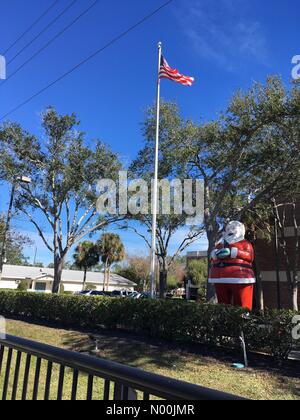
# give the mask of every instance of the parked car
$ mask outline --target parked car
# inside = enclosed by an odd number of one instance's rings
[[[137,292],[133,292],[127,297],[129,297],[133,299],[147,299],[151,298],[151,297],[150,293],[144,292],[141,293]]]
[[[83,291],[79,293],[79,295],[84,296],[90,296],[97,297],[101,296],[104,297],[105,295],[105,293],[100,291],[92,290],[85,290],[87,291]]]
[[[143,292],[139,298],[140,299],[151,299],[151,294],[148,292]]]
[[[85,295],[89,295],[91,291],[89,290],[84,290],[86,291],[76,292],[75,295],[79,295],[84,296]]]
[[[123,298],[128,297],[130,296],[131,292],[127,291],[114,291],[111,293],[111,297],[116,298]]]
[[[140,296],[142,294],[136,291],[133,292],[131,292],[128,297],[134,299],[138,299]]]
[[[104,297],[106,296],[104,292],[100,291],[92,291],[89,296],[100,297],[98,296]]]

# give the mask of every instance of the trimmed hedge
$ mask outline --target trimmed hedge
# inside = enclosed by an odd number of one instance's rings
[[[116,299],[79,296],[51,295],[44,294],[0,291],[0,314],[7,317],[15,316],[27,318],[33,321],[52,323],[67,327],[82,327],[92,329],[104,328],[112,330],[120,329],[151,337],[183,343],[201,343],[214,346],[219,345],[239,347],[238,337],[242,327],[245,335],[248,347],[252,350],[265,351],[282,360],[286,359],[292,348],[296,344],[300,344],[293,341],[292,336],[293,325],[292,320],[294,313],[289,311],[269,311],[257,318],[253,315],[250,320],[245,321],[242,316],[245,311],[233,307],[217,305],[198,305],[192,302],[178,301]]]

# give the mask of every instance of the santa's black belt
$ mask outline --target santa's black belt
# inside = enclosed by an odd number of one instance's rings
[[[235,263],[227,263],[223,262],[221,263],[215,264],[214,263],[213,268],[219,268],[236,267],[243,268],[253,270],[253,267],[251,265]]]

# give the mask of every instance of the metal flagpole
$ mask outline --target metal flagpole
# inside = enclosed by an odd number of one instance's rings
[[[150,276],[151,288],[150,290],[152,298],[155,298],[155,292],[156,288],[155,282],[156,274],[155,276],[156,248],[156,234],[157,222],[158,200],[158,170],[159,148],[159,134],[160,112],[160,78],[159,76],[161,64],[162,50],[162,44],[163,43],[159,42],[158,47],[158,67],[157,90],[157,104],[156,127],[156,131],[155,154],[155,168],[154,173],[153,192],[152,215],[152,235],[151,258],[151,265]]]

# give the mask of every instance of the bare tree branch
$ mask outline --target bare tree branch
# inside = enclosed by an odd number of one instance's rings
[[[36,228],[39,234],[39,235],[50,252],[54,252],[54,249],[50,246],[43,233],[40,227],[30,214],[24,209],[20,210],[27,216],[30,221]]]

